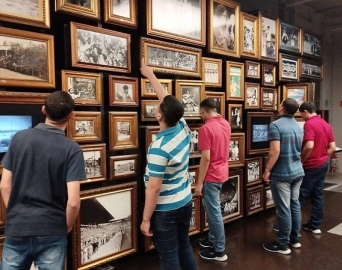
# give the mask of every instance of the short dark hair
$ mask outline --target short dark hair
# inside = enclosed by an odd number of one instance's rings
[[[66,118],[67,118],[74,109],[74,101],[70,94],[68,92],[62,91],[55,91],[47,96],[45,100],[45,107],[46,113],[49,119],[53,121],[59,122],[63,122],[67,120]]]
[[[227,12],[227,10],[224,5],[220,4],[218,4],[215,9],[214,14],[217,16],[221,16],[221,14],[224,14],[222,13]],[[228,13],[227,14],[228,16]]]
[[[311,114],[316,112],[316,107],[313,102],[309,101],[306,101],[304,102],[300,105],[299,110],[300,112],[304,112],[305,110],[309,113]]]
[[[293,116],[298,110],[299,106],[298,102],[295,99],[291,98],[286,98],[282,103],[282,105],[286,113],[286,114],[291,115]]]
[[[207,98],[203,100],[200,104],[200,108],[202,108],[207,112],[211,111],[212,110],[216,110],[216,102],[212,99]]]
[[[171,95],[167,95],[167,97],[166,95],[161,103],[160,102],[159,108],[165,122],[169,127],[175,126],[179,120],[183,117],[184,113],[184,108],[181,102],[175,97]]]

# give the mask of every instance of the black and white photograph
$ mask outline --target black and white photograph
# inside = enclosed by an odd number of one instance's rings
[[[196,114],[197,115],[199,114],[199,110],[200,98],[201,91],[200,87],[182,86],[181,89],[181,99],[184,109],[184,115],[192,115]]]
[[[153,93],[153,94],[156,93],[151,83],[150,82],[146,82],[145,85],[146,92],[150,94]],[[165,91],[169,92],[168,85],[167,83],[161,83],[163,87],[165,90]]]
[[[133,89],[132,84],[116,83],[114,88],[115,90],[115,100],[120,101],[132,101],[133,97]]]
[[[276,67],[272,65],[264,64],[262,65],[262,69],[263,77],[262,84],[268,86],[275,86],[276,82],[275,81],[276,72],[275,71]]]
[[[261,107],[272,107],[273,110],[274,106],[274,102],[275,104],[274,96],[274,92],[265,90],[264,92],[263,90],[263,98],[262,96],[263,100],[262,101],[263,103]]]
[[[40,18],[41,14],[40,9],[40,0],[21,1],[5,0],[1,0],[0,7],[0,12],[4,12],[6,13],[20,15],[24,17],[29,17],[37,19]]]
[[[135,172],[136,168],[135,167],[135,160],[120,160],[122,161],[117,160],[119,161],[114,161],[114,175],[117,176],[125,175],[130,174],[134,172]]]
[[[276,45],[276,38],[277,24],[275,20],[270,19],[263,17],[261,17],[261,47],[260,49],[261,57],[275,61],[277,58],[277,53],[278,53]]]
[[[313,35],[306,33],[304,33],[303,42],[303,53],[308,55],[317,57],[321,57],[321,39]]]
[[[260,161],[250,161],[252,162],[248,162],[247,169],[247,181],[248,183],[253,182],[260,179]]]
[[[239,154],[239,141],[230,141],[229,150],[229,161],[238,161],[240,159]]]
[[[158,106],[156,105],[146,105],[145,108],[146,108],[146,112],[145,116],[149,118],[151,118],[155,117],[155,113]]]
[[[190,148],[190,154],[195,154],[199,152],[198,147],[198,130],[194,129],[196,130],[191,130]]]
[[[95,100],[96,98],[96,81],[95,79],[91,79],[72,77],[68,77],[68,91],[74,100],[80,99],[85,100]]]
[[[270,189],[266,189],[265,191],[266,195],[266,207],[270,207],[274,206],[274,202],[271,190]]]
[[[215,84],[219,83],[220,74],[219,73],[220,69],[219,68],[219,64],[210,62],[205,62],[204,65],[204,79],[206,83],[215,83]]]
[[[66,2],[66,3],[75,5],[87,8],[90,8],[91,4],[90,6],[90,0],[65,0]]]
[[[236,214],[238,214],[241,207],[239,204],[241,204],[240,199],[241,201],[239,189],[240,190],[239,184],[240,186],[239,176],[240,178],[239,174],[234,176],[230,176],[226,182],[225,181],[222,187],[220,195],[220,201],[221,213],[223,217],[224,220],[229,218],[229,216]]]
[[[117,124],[118,140],[119,142],[123,141],[127,141],[131,140],[131,136],[130,135],[131,132],[130,127],[130,122],[128,121],[118,121]]]
[[[190,185],[196,185],[196,171],[189,171],[189,175]]]
[[[192,201],[192,214],[190,220],[190,228],[194,227],[197,225],[195,224],[196,218],[195,220],[196,214],[196,210],[195,203],[196,202]]]
[[[253,143],[258,142],[264,142],[268,141],[268,125],[266,124],[256,124],[252,126],[253,135],[252,140]]]
[[[234,104],[229,104],[228,107],[229,116],[228,120],[230,124],[232,129],[242,129],[242,105]]]
[[[280,23],[280,49],[285,50],[301,53],[302,48],[301,47],[301,34],[302,32],[300,28],[288,24],[282,23]]]
[[[248,78],[252,78],[259,79],[260,77],[260,63],[248,61],[246,61],[245,64],[245,77]]]
[[[110,156],[110,180],[121,179],[136,176],[137,172],[137,169],[138,155],[136,154],[132,155],[114,156]]]
[[[94,122],[91,120],[77,121],[76,119],[75,124],[75,135],[90,134],[94,134]]]
[[[298,61],[290,59],[284,59],[282,56],[281,67],[281,78],[279,79],[297,80],[298,80],[298,71],[297,73],[298,67]]]
[[[112,10],[113,14],[119,16],[127,18],[131,18],[130,10],[131,11],[130,5],[132,0],[112,0],[113,5]]]
[[[302,61],[302,74],[301,72],[302,77],[310,77],[314,78],[323,79],[323,66],[318,63],[316,64],[306,63],[303,59]]]
[[[83,151],[84,160],[85,164],[85,169],[87,179],[88,178],[93,178],[102,176],[101,167],[101,151],[99,150],[96,150],[92,151]]]
[[[250,211],[261,207],[261,199],[262,193],[261,195],[261,190],[254,192],[250,194],[249,195],[249,209]]]
[[[254,28],[254,22],[248,20],[244,20],[243,24],[244,26],[243,34],[244,32],[243,41],[243,49],[245,52],[249,52],[252,53],[255,51],[254,44],[255,29]]]
[[[246,101],[245,99],[246,108],[250,107],[253,108],[259,108],[259,88],[254,86],[246,86]]]

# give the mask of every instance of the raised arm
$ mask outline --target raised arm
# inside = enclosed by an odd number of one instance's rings
[[[141,66],[140,70],[142,74],[143,75],[148,78],[156,93],[159,100],[160,101],[162,101],[166,95],[168,95],[167,91],[166,91],[162,85],[158,80],[155,75],[152,68],[146,65],[144,61],[144,58],[142,58],[141,62]]]

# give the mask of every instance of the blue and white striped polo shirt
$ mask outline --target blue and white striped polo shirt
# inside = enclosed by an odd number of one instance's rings
[[[175,126],[159,132],[156,136],[156,140],[152,142],[148,150],[147,157],[147,164],[144,179],[146,188],[148,184],[149,176],[163,178],[160,194],[156,206],[155,211],[167,211],[177,209],[185,205],[190,202],[192,198],[190,180],[188,174],[188,166],[190,150],[190,143],[191,133],[186,122],[183,118]]]

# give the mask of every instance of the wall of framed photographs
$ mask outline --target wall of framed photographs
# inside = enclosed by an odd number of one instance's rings
[[[84,152],[87,177],[82,183],[82,205],[79,217],[72,233],[72,254],[69,254],[68,269],[87,269],[138,251],[144,252],[153,248],[151,241],[140,234],[138,229],[144,200],[144,188],[142,177],[146,163],[145,154],[148,146],[158,132],[158,124],[154,117],[157,101],[156,95],[149,81],[142,77],[139,70],[141,58],[155,70],[158,78],[167,92],[176,96],[183,104],[186,118],[192,132],[189,177],[195,187],[200,155],[197,148],[198,130],[203,123],[199,114],[199,103],[206,97],[215,100],[218,112],[230,122],[233,131],[230,144],[230,175],[221,195],[221,208],[225,224],[272,207],[272,200],[269,188],[263,185],[261,177],[267,151],[267,125],[276,118],[278,106],[283,98],[292,97],[301,102],[305,100],[315,100],[315,87],[323,78],[321,37],[292,23],[289,16],[273,17],[280,12],[274,5],[270,13],[265,6],[258,6],[259,12],[252,12],[245,5],[251,1],[209,0],[192,0],[188,1],[168,0],[83,0],[41,0],[34,5],[27,2],[21,12],[12,7],[20,4],[19,0],[5,0],[0,9],[0,117],[15,115],[31,115],[35,118],[34,125],[45,120],[39,109],[48,93],[57,90],[67,91],[74,98],[76,105],[76,118],[68,124],[66,135],[80,144]],[[194,197],[191,235],[207,230],[206,216],[198,199]],[[115,244],[114,251],[108,249],[106,239],[88,255],[84,253],[87,247],[97,245],[88,235],[97,235],[112,229],[116,234],[109,236]],[[0,206],[0,229],[4,226],[4,208]],[[96,210],[96,215],[88,216],[85,206]],[[108,200],[115,205],[126,205],[114,210]],[[5,140],[1,144],[1,149],[8,147]],[[0,157],[5,153],[1,150]]]

